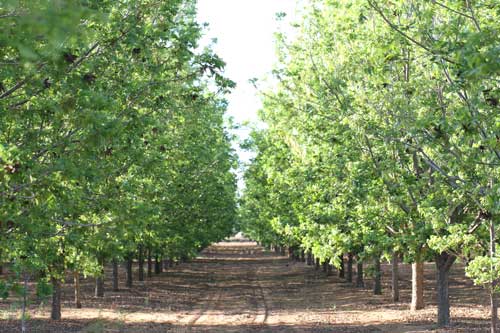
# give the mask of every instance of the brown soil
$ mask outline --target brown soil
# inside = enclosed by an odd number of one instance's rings
[[[316,332],[488,332],[488,298],[485,291],[472,285],[464,276],[462,267],[456,264],[452,273],[450,296],[451,294],[453,323],[450,328],[437,330],[434,325],[436,313],[433,279],[435,272],[433,264],[426,264],[426,309],[413,313],[408,310],[410,295],[410,268],[406,265],[401,265],[401,303],[394,303],[390,301],[389,280],[389,265],[384,265],[384,295],[374,297],[369,289],[359,289],[334,276],[326,277],[324,273],[302,263],[292,262],[287,258],[268,252],[251,242],[228,242],[216,244],[208,249],[194,261],[176,266],[143,282],[134,281],[133,289],[122,288],[120,292],[107,292],[104,298],[93,297],[93,280],[82,280],[83,309],[76,309],[72,303],[73,288],[70,283],[65,284],[62,321],[49,321],[49,306],[32,304],[30,308],[29,332],[191,332],[212,332],[216,333],[243,332],[293,332],[297,333]],[[15,298],[0,302],[0,332],[21,332]],[[110,281],[106,281],[106,291],[111,289]]]

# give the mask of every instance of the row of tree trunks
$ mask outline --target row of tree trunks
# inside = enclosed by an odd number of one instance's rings
[[[450,325],[449,281],[449,276],[451,268],[457,257],[447,252],[435,255],[438,316],[437,322],[439,327],[445,327]],[[417,253],[415,260],[412,264],[412,293],[410,309],[414,311],[425,308],[424,297],[424,263],[422,251]],[[400,302],[399,277],[399,253],[393,252],[391,260],[391,297],[394,302]],[[344,256],[340,256],[340,263],[338,272],[338,276],[351,283],[353,282],[353,276],[354,254],[348,252],[347,257],[347,262],[344,261]],[[380,256],[373,257],[373,293],[376,295],[382,295],[382,273]],[[495,292],[491,292],[490,300],[491,310],[491,332],[496,333],[497,321],[498,303]],[[332,267],[325,261],[321,266],[319,259],[314,257],[308,251],[306,259],[308,265],[315,265],[316,271],[322,266],[324,272],[330,275],[332,271]],[[363,262],[356,257],[356,267],[357,265],[355,286],[361,288],[365,288],[365,283],[363,273]],[[491,245],[490,252],[491,257],[495,255],[495,230],[492,222],[490,228]],[[293,258],[301,262],[304,257],[303,251],[300,256],[295,254]],[[493,281],[492,286],[492,290],[497,287],[498,281]]]

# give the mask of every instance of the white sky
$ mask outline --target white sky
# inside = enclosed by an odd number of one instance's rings
[[[292,33],[289,23],[295,19],[296,0],[198,0],[198,21],[202,23],[207,22],[209,26],[201,45],[208,45],[213,38],[217,38],[217,43],[214,48],[215,52],[227,63],[225,75],[237,83],[237,87],[228,98],[229,102],[228,115],[233,117],[236,123],[240,124],[246,121],[257,121],[257,111],[261,106],[260,98],[256,94],[256,90],[248,81],[253,78],[262,79],[271,71],[276,60],[274,41],[274,33],[279,30]],[[243,140],[248,134],[248,128],[243,127],[236,133]],[[287,14],[287,19],[279,22],[275,19],[278,12],[283,12]],[[239,150],[240,161],[247,162],[249,158],[248,154]]]

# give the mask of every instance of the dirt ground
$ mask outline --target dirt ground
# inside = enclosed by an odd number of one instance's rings
[[[80,332],[84,333],[101,332],[194,332],[234,333],[245,332],[311,333],[330,332],[488,332],[488,297],[484,290],[474,286],[464,277],[463,268],[457,265],[453,269],[450,289],[453,323],[450,328],[437,330],[434,325],[436,310],[434,299],[434,266],[431,262],[425,266],[426,284],[426,309],[413,313],[408,310],[410,295],[410,268],[406,265],[401,265],[401,303],[394,303],[390,301],[389,278],[389,265],[384,265],[384,293],[380,296],[373,296],[370,289],[371,283],[367,277],[366,289],[357,289],[335,276],[326,277],[321,270],[317,271],[312,267],[266,251],[252,242],[223,242],[210,247],[194,261],[176,266],[143,282],[134,281],[135,285],[131,290],[124,287],[118,292],[107,292],[104,298],[93,297],[93,280],[83,280],[82,291],[84,295],[83,309],[76,309],[72,303],[73,288],[70,283],[65,284],[62,321],[49,321],[49,306],[35,302],[30,307],[29,332]],[[0,301],[0,332],[20,332],[18,306],[15,299]],[[106,281],[106,291],[111,290],[111,281]]]

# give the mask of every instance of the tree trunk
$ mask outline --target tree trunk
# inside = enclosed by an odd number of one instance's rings
[[[327,267],[326,274],[327,276],[331,276],[332,274],[332,265],[328,263],[330,262],[328,260],[327,262]]]
[[[160,256],[159,258],[159,267],[160,273],[164,271],[163,259]],[[181,258],[182,262],[184,262],[184,260],[185,259]]]
[[[95,296],[98,297],[104,297],[104,278],[103,273],[102,271],[101,275],[97,276],[95,280]]]
[[[171,257],[168,261],[168,267],[170,268],[174,267],[174,261]]]
[[[302,250],[301,249],[300,256],[300,260],[301,262],[305,262],[305,252]]]
[[[161,273],[160,260],[160,259],[157,255],[155,258],[155,265],[154,270],[155,274],[159,274]]]
[[[311,252],[307,252],[307,261],[306,259],[307,265],[311,266],[312,264],[313,266],[313,261],[312,254]]]
[[[412,291],[411,310],[414,311],[424,308],[424,289],[423,291],[424,283],[424,263],[418,255],[413,264],[412,262]]]
[[[346,281],[352,283],[353,281],[353,254],[351,253],[348,254],[347,269],[347,274]]]
[[[392,289],[391,294],[392,292],[392,298],[393,302],[398,302],[400,298],[399,293],[399,269],[398,254],[395,252],[393,252],[392,257],[392,266],[391,264],[392,272],[392,281],[391,286],[392,284]]]
[[[51,315],[51,319],[54,320],[60,320],[61,318],[61,283],[60,279],[52,278],[52,282],[53,292],[52,296]]]
[[[339,257],[340,261],[340,265],[338,273],[338,277],[341,278],[345,278],[345,270],[344,259],[343,255],[340,255]]]
[[[27,304],[29,292],[29,288],[28,281],[29,277],[27,273],[26,272],[22,275],[24,275],[24,281],[23,300],[22,304],[21,323],[21,329],[22,333],[26,333],[27,331],[27,327],[26,323],[27,319],[27,313],[26,315],[27,309]]]
[[[152,267],[153,265],[152,260],[151,251],[152,250],[148,249],[147,262],[147,277],[150,278],[152,277]]]
[[[456,259],[456,257],[445,252],[435,256],[435,260],[437,271],[436,282],[437,280],[437,294],[438,316],[438,327],[444,327],[450,325],[450,314],[449,291],[449,272],[451,267],[453,263]]]
[[[80,275],[78,271],[76,269],[73,273],[74,281],[74,297],[75,307],[79,309],[82,308],[81,299],[80,280]]]
[[[356,283],[356,287],[359,288],[363,288],[365,287],[363,275],[363,262],[361,262],[358,258],[357,263],[357,268]]]
[[[118,263],[116,259],[113,259],[112,264],[112,287],[114,292],[118,292],[119,290],[119,279],[118,272],[119,274],[118,267]]]
[[[320,260],[321,259],[317,258],[315,260],[315,270],[319,270],[320,264]]]
[[[131,255],[127,258],[126,263],[126,285],[128,288],[132,288],[133,284],[133,258]]]
[[[144,281],[144,261],[143,248],[142,244],[138,246],[138,267],[139,265],[138,280],[140,281]]]
[[[497,333],[498,309],[498,304],[496,292],[495,290],[498,284],[498,279],[494,278],[491,284],[490,295],[491,319],[491,325],[490,329],[491,333]],[[493,259],[496,254],[496,240],[495,227],[494,222],[492,217],[489,221],[490,245],[490,258]],[[496,267],[492,266],[491,268],[492,272],[496,272]],[[493,266],[493,260],[492,263]]]
[[[376,295],[380,295],[382,294],[382,290],[381,277],[382,275],[380,258],[377,254],[374,260],[374,282],[373,293]]]
[[[99,274],[96,278],[95,291],[95,296],[98,297],[104,297],[104,263],[105,265],[104,259],[105,258],[101,257],[99,259],[99,264],[101,268],[100,275]]]

